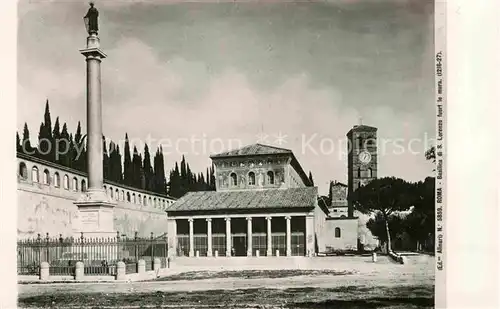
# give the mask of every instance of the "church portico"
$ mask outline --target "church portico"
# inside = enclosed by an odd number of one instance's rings
[[[250,256],[306,256],[306,235],[315,233],[311,230],[306,230],[306,214],[296,213],[271,214],[265,213],[254,214],[209,215],[197,215],[190,217],[169,218],[170,221],[175,221],[176,229],[177,255],[193,257]]]

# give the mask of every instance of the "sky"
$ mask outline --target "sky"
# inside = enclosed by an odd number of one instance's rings
[[[99,21],[101,48],[108,56],[101,63],[102,77],[103,128],[105,137],[122,144],[125,134],[141,149],[146,142],[153,150],[162,143],[167,172],[184,153],[194,172],[203,172],[210,163],[209,155],[257,142],[291,149],[307,174],[310,170],[321,193],[326,194],[329,180],[347,182],[346,134],[353,126],[361,123],[378,128],[379,149],[378,176],[395,176],[411,181],[421,180],[432,173],[432,167],[423,154],[435,135],[433,16],[433,2],[424,0],[353,0],[294,2],[287,1],[209,3],[162,1],[102,1],[95,1],[101,17]],[[22,0],[18,7],[18,131],[27,123],[34,143],[43,117],[45,101],[49,100],[53,124],[56,117],[67,123],[70,132],[75,132],[78,120],[86,129],[86,63],[79,50],[85,47],[86,35],[83,18],[88,8],[88,1],[62,1]]]

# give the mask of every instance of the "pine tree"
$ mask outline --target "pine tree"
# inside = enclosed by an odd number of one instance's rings
[[[128,136],[127,132],[125,136],[124,153],[123,176],[123,180],[124,184],[131,186],[133,185],[133,176],[134,172],[133,167],[132,160],[130,152],[130,148]]]
[[[309,178],[310,186],[314,186],[314,182],[313,177],[311,171],[309,171]]]

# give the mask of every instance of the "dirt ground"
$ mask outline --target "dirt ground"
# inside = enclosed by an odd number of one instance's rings
[[[44,284],[19,284],[19,307],[24,308],[432,308],[434,299],[434,259],[430,257],[413,257],[405,266],[389,262],[386,257],[381,257],[377,263],[372,263],[369,258],[344,258],[318,259],[294,269],[285,265],[287,269],[234,269],[234,265],[226,265],[217,269],[207,266],[199,266],[200,270],[184,269],[180,264],[173,268],[171,276],[147,282],[114,283]]]

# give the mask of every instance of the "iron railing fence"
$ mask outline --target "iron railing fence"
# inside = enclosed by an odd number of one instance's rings
[[[153,269],[154,258],[159,258],[162,266],[167,265],[168,251],[168,243],[166,234],[155,237],[153,233],[149,237],[138,237],[137,232],[132,238],[121,236],[118,232],[116,237],[102,237],[98,238],[86,237],[82,234],[77,238],[50,237],[48,233],[43,239],[39,233],[37,238],[20,240],[17,243],[17,274],[22,275],[38,275],[41,262],[48,262],[50,266],[49,273],[53,275],[74,275],[76,263],[83,262],[85,275],[115,275],[117,261],[125,261],[127,273],[137,273],[137,264],[140,259],[146,260],[146,270]]]

